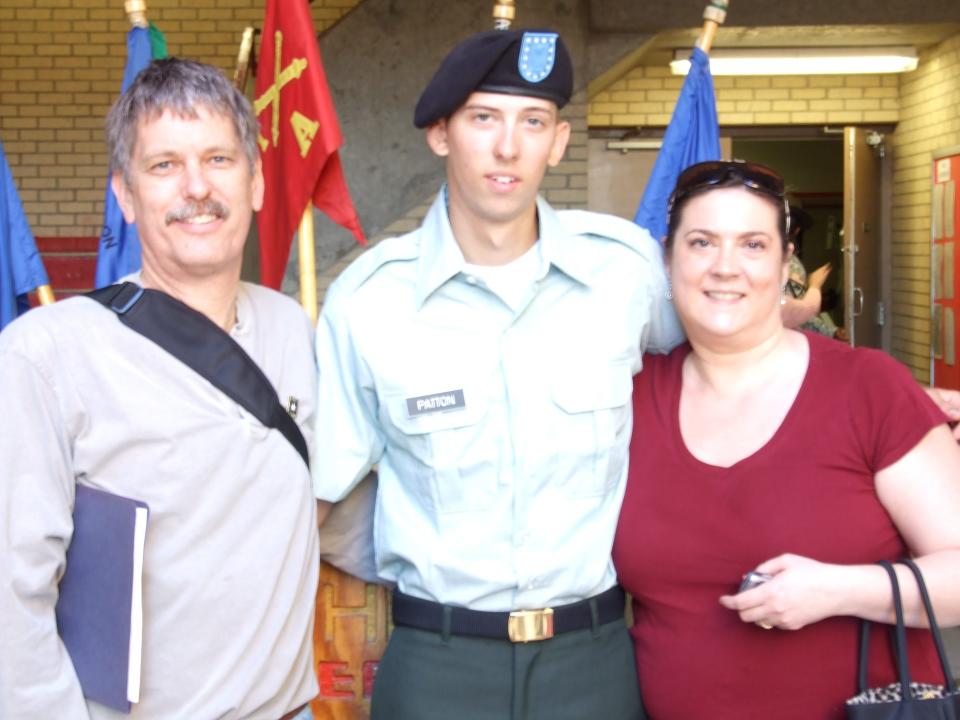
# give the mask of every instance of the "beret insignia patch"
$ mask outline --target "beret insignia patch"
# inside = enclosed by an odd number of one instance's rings
[[[553,69],[556,53],[556,46],[558,37],[557,33],[546,33],[526,32],[523,36],[518,61],[518,71],[523,79],[531,83],[538,83],[547,78]]]

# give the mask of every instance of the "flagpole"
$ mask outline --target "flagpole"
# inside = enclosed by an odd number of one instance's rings
[[[233,79],[233,83],[236,88],[242,92],[244,92],[248,77],[253,46],[254,38],[256,31],[254,27],[248,25],[243,32]]]
[[[315,247],[314,229],[312,209],[312,199],[309,199],[302,216],[298,228],[298,257],[300,288],[300,302],[312,324],[316,324],[318,314],[316,280]],[[279,68],[280,56],[279,49],[276,49],[274,58],[277,65],[275,74],[279,76]],[[275,110],[279,107],[278,103],[273,106]],[[275,120],[274,127],[274,133],[277,127]]]
[[[494,21],[494,30],[509,30],[512,22],[515,18],[515,4],[514,0],[496,0],[492,14]]]
[[[703,15],[704,20],[704,24],[696,44],[704,53],[709,53],[716,35],[719,26],[724,23],[729,4],[729,0],[710,0],[709,4],[705,7]]]
[[[47,305],[52,304],[56,301],[51,286],[48,284],[44,284],[36,288],[37,299],[41,305]]]
[[[124,10],[132,27],[136,27],[145,29],[149,29],[149,23],[147,19],[147,6],[145,0],[125,0],[124,5]]]
[[[317,322],[317,288],[315,264],[314,227],[312,208],[312,202],[309,202],[300,222],[298,230],[298,250],[300,273],[300,301],[302,306],[313,324]]]

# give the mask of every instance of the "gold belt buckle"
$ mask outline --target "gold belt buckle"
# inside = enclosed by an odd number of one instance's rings
[[[511,612],[508,619],[508,636],[511,641],[525,643],[533,641],[539,641],[551,638],[554,634],[553,617],[554,612],[552,608],[546,608],[535,610],[521,610]]]

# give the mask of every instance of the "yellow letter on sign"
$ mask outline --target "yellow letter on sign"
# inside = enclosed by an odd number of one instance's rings
[[[312,120],[295,110],[291,115],[290,122],[299,146],[301,157],[306,157],[319,126],[318,122]]]

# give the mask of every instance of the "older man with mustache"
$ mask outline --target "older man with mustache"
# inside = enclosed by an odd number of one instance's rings
[[[150,65],[112,108],[107,124],[113,188],[128,223],[136,221],[142,244],[143,272],[95,299],[80,297],[35,310],[10,325],[0,337],[0,608],[5,637],[0,646],[0,718],[116,718],[115,711],[89,698],[58,631],[55,613],[60,578],[69,567],[75,497],[94,488],[149,505],[143,564],[143,645],[137,718],[307,718],[306,704],[316,693],[311,638],[318,560],[315,509],[302,434],[312,421],[315,393],[312,329],[295,302],[270,290],[240,282],[242,252],[252,214],[261,205],[264,188],[256,142],[256,120],[247,101],[216,68],[172,58]],[[260,419],[257,407],[235,391],[255,385],[280,418]],[[191,364],[198,356],[244,372],[242,382]]]

